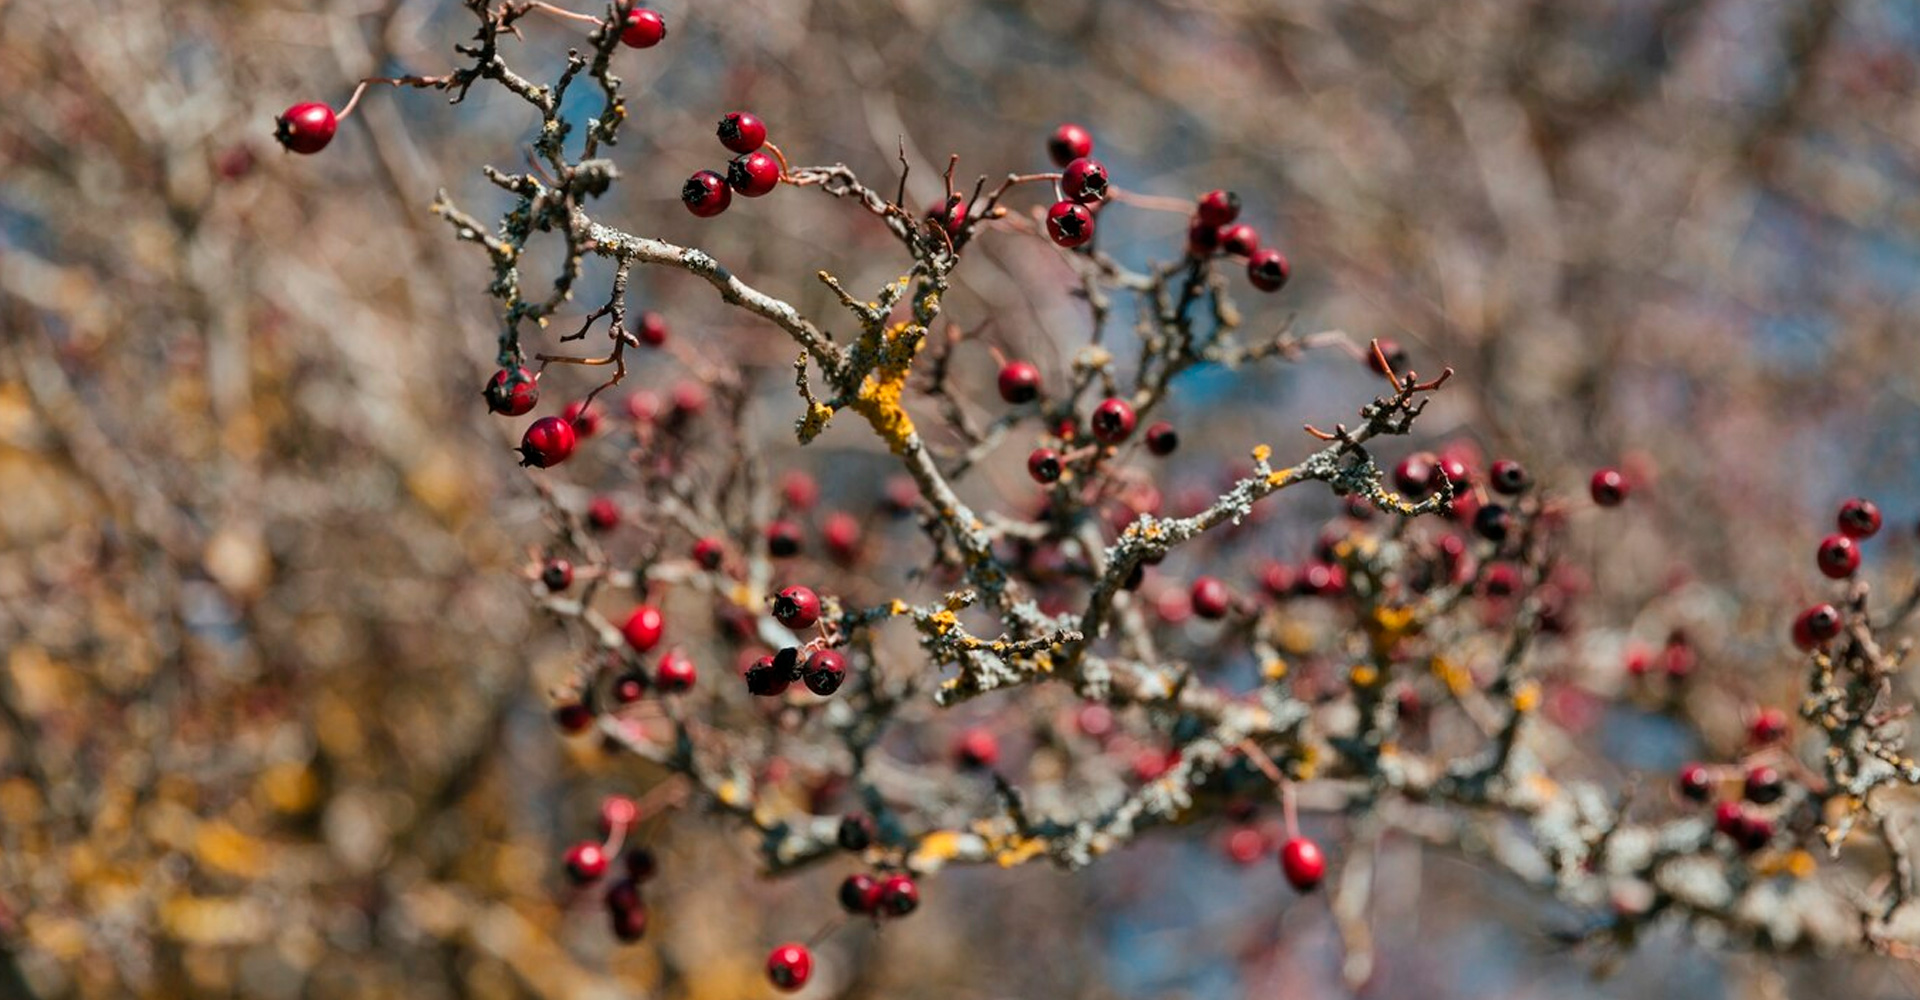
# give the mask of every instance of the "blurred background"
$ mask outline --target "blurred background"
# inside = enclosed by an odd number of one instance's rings
[[[518,100],[483,87],[458,107],[431,93],[373,91],[323,156],[290,158],[271,142],[272,116],[298,100],[343,101],[364,74],[443,72],[471,17],[453,1],[3,0],[0,15],[0,997],[698,997],[762,996],[765,948],[826,922],[838,869],[764,882],[738,829],[692,812],[649,831],[663,862],[647,942],[623,948],[559,877],[558,851],[591,826],[600,794],[643,789],[656,775],[550,726],[546,690],[571,662],[516,575],[544,534],[539,503],[508,452],[515,432],[479,405],[495,332],[484,259],[426,211],[439,187],[484,218],[502,204],[478,166],[518,167],[532,121]],[[1423,422],[1422,445],[1465,439],[1574,491],[1596,464],[1622,463],[1646,486],[1631,518],[1574,526],[1576,560],[1594,585],[1579,614],[1586,766],[1615,778],[1735,746],[1755,704],[1793,705],[1799,679],[1784,624],[1817,591],[1809,557],[1840,498],[1876,498],[1890,525],[1866,550],[1875,575],[1910,582],[1920,496],[1920,172],[1920,4],[1907,0],[737,0],[722,6],[663,0],[669,44],[620,56],[636,118],[613,154],[625,177],[599,208],[605,222],[708,249],[755,284],[829,317],[818,268],[870,289],[901,269],[879,226],[814,191],[786,191],[707,223],[675,204],[682,179],[717,162],[711,122],[750,107],[797,163],[845,162],[887,191],[903,136],[918,201],[933,201],[948,152],[966,177],[1043,168],[1045,134],[1059,120],[1085,123],[1119,186],[1178,199],[1225,186],[1296,267],[1288,292],[1247,306],[1249,327],[1396,339],[1421,373],[1460,373]],[[956,871],[930,881],[912,925],[844,928],[826,947],[813,996],[999,998],[1916,996],[1911,970],[1881,960],[1732,955],[1673,928],[1623,955],[1553,945],[1570,916],[1468,860],[1387,839],[1374,876],[1372,977],[1354,991],[1328,906],[1233,867],[1210,829],[1163,833],[1086,871]],[[1170,473],[1199,481],[1261,440],[1304,454],[1300,423],[1344,420],[1379,384],[1346,354],[1322,351],[1288,367],[1192,373],[1171,408],[1191,446]],[[792,346],[680,274],[641,273],[635,299],[782,400],[761,412],[773,468],[846,468],[830,499],[871,504],[883,466],[850,430],[803,454],[790,443]],[[1058,373],[1088,332],[1065,265],[1040,241],[1002,234],[970,247],[948,317]],[[1621,674],[1626,651],[1681,627],[1701,649],[1700,686],[1662,705],[1634,696]],[[1185,239],[1182,215],[1118,210],[1102,216],[1102,246],[1132,263],[1169,259]],[[531,19],[512,62],[539,80],[554,73],[579,27]],[[1275,536],[1306,543],[1335,503],[1287,493]],[[1024,480],[1014,444],[981,474],[1011,491]],[[664,358],[634,378],[661,387],[681,374]],[[587,376],[558,371],[547,384],[585,393]],[[991,365],[982,355],[965,374],[985,394]]]

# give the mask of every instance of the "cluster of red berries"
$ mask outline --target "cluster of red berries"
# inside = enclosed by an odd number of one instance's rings
[[[723,146],[737,155],[728,163],[724,174],[711,170],[701,170],[692,175],[683,186],[680,198],[689,211],[697,217],[708,218],[719,215],[729,207],[735,192],[746,197],[759,197],[774,191],[784,176],[782,161],[762,149],[767,146],[767,127],[761,119],[748,112],[732,112],[720,119],[716,134]]]
[[[622,844],[639,819],[639,806],[632,799],[616,795],[607,797],[602,804],[600,820],[602,840],[578,842],[564,853],[563,864],[568,877],[575,885],[583,887],[597,883],[606,875],[615,856],[620,855]],[[640,888],[656,874],[657,864],[652,852],[643,847],[635,847],[625,852],[623,860],[625,875],[608,885],[603,896],[614,935],[623,942],[636,942],[644,936],[648,915],[640,896]]]
[[[1222,254],[1245,259],[1249,282],[1258,290],[1269,293],[1279,291],[1290,279],[1290,263],[1278,249],[1260,246],[1260,234],[1252,225],[1238,221],[1242,203],[1236,193],[1216,189],[1200,196],[1188,227],[1187,252],[1192,258],[1203,259]]]
[[[842,908],[849,914],[870,916],[877,920],[883,917],[901,917],[911,913],[919,906],[919,892],[915,882],[908,874],[895,872],[879,877],[864,873],[849,874],[838,889],[838,899]]]
[[[1045,217],[1045,227],[1050,239],[1063,248],[1076,248],[1091,242],[1095,231],[1095,213],[1108,196],[1109,180],[1105,166],[1092,158],[1093,136],[1080,125],[1068,123],[1057,127],[1047,141],[1049,154],[1055,165],[1062,168],[1058,189],[1060,197],[1048,210]]]
[[[1837,532],[1822,539],[1816,553],[1816,564],[1824,575],[1833,579],[1846,579],[1854,574],[1860,563],[1859,543],[1877,534],[1882,524],[1881,512],[1874,503],[1863,498],[1853,498],[1842,504],[1836,516]],[[1821,647],[1839,636],[1844,626],[1844,617],[1833,603],[1821,602],[1803,610],[1794,620],[1791,627],[1791,638],[1799,649],[1812,650]]]
[[[1777,831],[1776,818],[1770,808],[1785,799],[1788,788],[1786,780],[1776,767],[1762,763],[1748,767],[1740,786],[1740,797],[1719,800],[1715,808],[1715,829],[1746,853],[1756,851],[1772,843]],[[1686,800],[1702,804],[1712,801],[1723,783],[1724,770],[1693,762],[1683,767],[1677,777],[1677,791]]]

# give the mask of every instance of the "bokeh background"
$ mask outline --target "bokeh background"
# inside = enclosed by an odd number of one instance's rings
[[[658,775],[552,730],[545,690],[570,662],[516,575],[545,529],[505,427],[478,404],[495,330],[483,260],[426,211],[439,187],[481,213],[501,204],[477,167],[518,164],[531,120],[517,100],[483,88],[454,108],[438,94],[374,91],[322,157],[286,157],[270,141],[272,116],[296,100],[342,101],[363,74],[443,71],[469,16],[449,0],[3,1],[0,20],[0,997],[741,997],[761,995],[764,948],[827,919],[836,870],[764,882],[739,831],[694,811],[649,831],[664,861],[648,942],[621,948],[558,877],[558,851],[591,824],[599,794],[642,789]],[[1574,526],[1592,595],[1583,606],[1580,768],[1618,781],[1733,746],[1753,704],[1791,704],[1797,679],[1783,624],[1814,592],[1809,556],[1839,498],[1874,496],[1891,525],[1867,550],[1876,573],[1909,580],[1920,497],[1920,179],[1920,5],[1908,0],[1139,0],[743,0],[721,5],[662,0],[670,44],[622,57],[637,117],[614,156],[626,176],[600,209],[607,222],[708,248],[753,282],[825,316],[818,268],[871,288],[899,269],[876,225],[815,192],[789,191],[705,224],[675,204],[681,178],[716,161],[710,122],[736,106],[757,111],[797,162],[846,162],[885,190],[902,136],[924,201],[951,151],[966,177],[1042,168],[1044,133],[1062,119],[1089,125],[1119,185],[1174,198],[1227,186],[1297,268],[1285,295],[1248,304],[1250,325],[1398,339],[1420,370],[1460,373],[1423,423],[1426,442],[1468,439],[1573,489],[1597,463],[1622,462],[1647,485],[1630,519]],[[1176,998],[1353,996],[1328,907],[1226,861],[1214,829],[1165,833],[1079,874],[1028,868],[943,874],[909,925],[843,930],[827,947],[817,996]],[[1381,846],[1370,921],[1378,962],[1359,995],[1384,998],[1915,996],[1912,971],[1885,960],[1732,954],[1672,929],[1623,954],[1560,948],[1549,933],[1574,918],[1473,863],[1390,839]],[[1376,385],[1350,357],[1325,351],[1282,369],[1194,372],[1172,407],[1193,445],[1168,475],[1203,477],[1257,440],[1304,451],[1299,424],[1345,419]],[[1002,235],[971,248],[948,314],[1056,373],[1087,333],[1064,266],[1039,242]],[[637,298],[780,398],[792,348],[684,276],[641,273]],[[1634,697],[1619,674],[1625,649],[1681,627],[1701,648],[1703,684],[1671,705]],[[840,468],[832,499],[870,504],[881,468],[849,433],[801,455],[769,410],[766,439],[775,468]],[[1102,218],[1102,245],[1135,263],[1179,252],[1180,215],[1115,211]],[[578,29],[532,20],[515,64],[549,76]],[[1274,516],[1281,537],[1309,540],[1333,501],[1288,495]],[[635,373],[642,386],[679,377],[665,359]],[[1020,481],[1011,449],[987,480]]]

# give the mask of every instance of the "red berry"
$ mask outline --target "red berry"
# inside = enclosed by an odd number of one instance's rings
[[[1862,539],[1870,537],[1877,533],[1882,523],[1881,514],[1877,506],[1872,502],[1863,498],[1855,498],[1847,501],[1842,505],[1837,516],[1837,526],[1840,532],[1854,539]]]
[[[880,885],[879,910],[891,916],[905,916],[918,907],[919,899],[917,887],[911,877],[905,874],[895,873],[885,878]]]
[[[778,163],[773,157],[761,152],[751,152],[735,158],[728,165],[727,182],[733,190],[746,197],[760,197],[774,190],[781,180],[781,171]]]
[[[1759,746],[1773,743],[1784,738],[1788,731],[1788,719],[1784,712],[1776,708],[1768,707],[1760,710],[1751,723],[1749,729],[1749,739],[1752,744]]]
[[[1196,215],[1198,223],[1217,228],[1231,224],[1238,216],[1241,209],[1241,201],[1235,193],[1216,189],[1201,196],[1197,202]]]
[[[616,678],[612,686],[612,694],[617,704],[628,705],[636,703],[644,697],[647,686],[646,676],[636,671],[628,671]]]
[[[490,411],[497,414],[509,416],[519,416],[531,411],[537,404],[539,397],[538,385],[533,373],[522,367],[499,370],[490,380],[482,394]]]
[[[629,11],[621,35],[622,44],[635,48],[649,48],[655,46],[665,38],[667,31],[665,21],[659,13],[650,9],[637,8]]]
[[[1594,472],[1590,482],[1590,495],[1595,503],[1604,507],[1616,506],[1624,500],[1630,491],[1628,481],[1618,469],[1604,468]]]
[[[836,833],[836,841],[842,849],[854,852],[862,851],[870,846],[877,833],[877,826],[872,817],[862,812],[854,812],[844,815]]]
[[[1295,590],[1295,575],[1292,567],[1277,561],[1269,561],[1263,565],[1261,572],[1261,585],[1268,594],[1277,599],[1292,595]]]
[[[1407,499],[1416,502],[1424,499],[1433,491],[1437,472],[1437,459],[1429,452],[1417,452],[1403,459],[1395,468],[1393,474],[1396,487]]]
[[[1472,473],[1466,462],[1456,452],[1458,446],[1449,446],[1450,450],[1443,451],[1436,463],[1436,470],[1450,482],[1456,496],[1462,495],[1471,485]]]
[[[864,873],[855,873],[847,876],[842,883],[837,896],[842,908],[851,914],[875,914],[880,903],[881,884],[871,876]]]
[[[655,683],[662,693],[682,693],[691,689],[697,680],[697,670],[693,661],[683,652],[676,648],[665,654],[656,666]]]
[[[813,476],[802,470],[790,470],[781,477],[781,495],[783,503],[790,509],[799,510],[811,509],[817,502],[819,495],[818,483]]]
[[[1026,361],[1013,361],[1005,364],[998,374],[998,389],[1003,401],[1017,406],[1030,402],[1038,397],[1041,385],[1041,376],[1036,366]]]
[[[1336,597],[1345,590],[1346,574],[1344,568],[1337,564],[1320,562],[1306,564],[1296,578],[1296,590],[1309,596]]]
[[[1494,462],[1489,471],[1489,484],[1495,492],[1508,496],[1517,495],[1527,490],[1531,484],[1531,477],[1523,466],[1515,461],[1502,459]]]
[[[1287,282],[1290,276],[1290,264],[1280,251],[1270,248],[1256,250],[1248,257],[1247,270],[1250,283],[1263,292],[1274,292],[1280,290]]]
[[[1230,608],[1231,594],[1226,584],[1217,578],[1209,576],[1203,576],[1195,579],[1190,589],[1190,598],[1194,612],[1204,619],[1218,619],[1224,617]]]
[[[524,434],[519,451],[522,457],[521,465],[541,468],[547,468],[563,462],[574,450],[577,438],[573,424],[559,417],[549,416],[535,421]]]
[[[1096,407],[1091,417],[1090,423],[1093,434],[1100,441],[1109,445],[1121,443],[1133,432],[1136,424],[1136,417],[1131,404],[1118,398],[1107,398]]]
[[[558,704],[553,710],[554,721],[562,731],[568,734],[578,734],[592,725],[594,718],[592,710],[582,703],[575,701]]]
[[[1844,534],[1834,534],[1826,537],[1820,544],[1817,551],[1817,565],[1822,573],[1831,579],[1843,579],[1852,575],[1859,568],[1860,554],[1855,539]]]
[[[1249,257],[1259,249],[1259,235],[1256,229],[1245,223],[1240,223],[1222,228],[1221,233],[1221,246],[1224,252],[1234,256]]]
[[[1048,152],[1055,165],[1064,168],[1075,160],[1091,155],[1094,143],[1091,134],[1084,128],[1076,124],[1064,123],[1056,127],[1048,140]]]
[[[1785,782],[1780,772],[1774,767],[1767,765],[1758,765],[1748,770],[1743,787],[1743,793],[1748,800],[1761,805],[1767,805],[1778,801],[1785,794]]]
[[[608,497],[596,497],[590,502],[587,513],[587,518],[590,526],[597,531],[608,531],[617,527],[621,519],[620,509],[616,501]]]
[[[670,391],[671,419],[677,425],[698,416],[704,412],[707,404],[707,392],[700,383],[691,381],[682,381],[675,384]]]
[[[941,202],[936,202],[928,208],[927,217],[929,221],[945,229],[950,238],[959,236],[970,210],[970,206],[960,195],[953,195]]]
[[[608,859],[604,850],[599,843],[589,841],[576,844],[567,851],[564,860],[567,873],[576,884],[587,884],[599,879],[605,872],[608,866]]]
[[[1083,205],[1070,201],[1061,201],[1054,204],[1049,210],[1046,217],[1046,228],[1051,239],[1059,246],[1070,249],[1084,245],[1092,239],[1094,232],[1094,217]]]
[[[1150,426],[1145,433],[1145,440],[1148,450],[1156,456],[1165,456],[1174,452],[1179,444],[1179,434],[1170,422],[1160,421]]]
[[[637,889],[633,894],[633,905],[614,905],[611,892],[609,898],[609,917],[614,936],[624,943],[633,943],[643,939],[647,923],[647,910],[638,901]],[[619,898],[625,900],[627,895],[623,891]],[[620,886],[626,886],[631,883],[621,882]]]
[[[1506,507],[1496,504],[1489,504],[1478,509],[1474,515],[1473,524],[1474,531],[1486,540],[1496,543],[1504,542],[1511,530],[1512,516]]]
[[[584,400],[571,402],[564,408],[562,416],[572,427],[578,438],[584,439],[592,436],[600,430],[602,416],[599,409],[589,407]]]
[[[1519,569],[1511,563],[1504,562],[1489,566],[1482,583],[1485,595],[1500,598],[1510,597],[1519,590],[1521,582]]]
[[[667,341],[669,332],[667,322],[661,314],[653,311],[646,311],[641,314],[638,336],[643,344],[655,347],[663,346]],[[634,401],[640,394],[628,399],[629,414],[640,420],[639,414],[633,414]],[[657,410],[657,397],[651,406],[647,408],[647,419],[651,419],[652,412]]]
[[[782,991],[793,992],[803,988],[809,979],[812,969],[813,960],[809,951],[803,944],[788,943],[775,948],[769,955],[766,967],[769,980]]]
[[[572,583],[574,572],[572,564],[565,559],[553,559],[548,561],[542,569],[541,582],[550,593],[557,593],[566,590]]]
[[[850,514],[843,512],[836,512],[829,517],[823,527],[822,534],[830,553],[836,561],[844,565],[853,563],[858,559],[861,541],[861,530],[859,522]]]
[[[729,151],[739,154],[751,154],[761,149],[767,139],[767,129],[763,121],[753,114],[745,112],[732,112],[722,118],[717,127],[717,137]]]
[[[662,403],[657,394],[646,390],[639,390],[626,399],[625,408],[630,419],[643,424],[652,422],[659,414]]]
[[[1190,225],[1187,236],[1187,253],[1194,258],[1207,258],[1220,249],[1221,241],[1221,228],[1196,219]]]
[[[1059,454],[1051,448],[1038,448],[1031,453],[1027,462],[1027,468],[1031,477],[1037,482],[1043,484],[1050,484],[1058,481],[1063,471]]]
[[[1114,722],[1113,712],[1108,706],[1095,702],[1091,702],[1084,705],[1075,713],[1074,724],[1082,734],[1092,738],[1099,739],[1112,733]]]
[[[840,687],[846,676],[846,663],[843,655],[833,650],[819,650],[809,656],[803,667],[803,681],[812,692],[823,697],[830,696]]]
[[[1697,802],[1706,802],[1711,796],[1713,784],[1711,774],[1707,768],[1697,763],[1691,763],[1681,769],[1678,776],[1678,787],[1681,794],[1687,799]]]
[[[1257,861],[1266,850],[1267,841],[1260,831],[1251,827],[1240,827],[1230,834],[1226,843],[1226,851],[1230,859],[1241,865],[1249,865]]]
[[[1792,627],[1792,637],[1795,645],[1804,650],[1810,650],[1825,644],[1839,635],[1842,627],[1842,619],[1839,612],[1832,604],[1822,603],[1806,609],[1795,618]]]
[[[656,647],[662,638],[664,623],[662,613],[655,606],[643,604],[635,607],[623,625],[621,631],[628,644],[638,652],[645,653]]]
[[[609,795],[602,800],[600,815],[600,828],[604,836],[611,836],[615,830],[625,830],[639,819],[639,806],[633,799],[620,795]]]
[[[692,557],[696,563],[704,569],[710,571],[718,569],[722,563],[724,555],[724,543],[717,537],[704,537],[696,541],[692,551]]]
[[[1280,851],[1282,870],[1288,882],[1299,892],[1309,892],[1318,887],[1324,878],[1326,865],[1324,854],[1315,842],[1304,837],[1295,836],[1285,842]]]
[[[965,731],[956,742],[954,752],[957,762],[963,767],[975,769],[989,768],[995,765],[999,758],[999,749],[996,737],[988,730],[976,727]]]
[[[337,115],[328,105],[315,102],[294,104],[276,118],[275,139],[286,149],[294,153],[310,155],[320,152],[331,142],[337,131]]]
[[[1062,189],[1068,199],[1083,204],[1095,204],[1105,199],[1108,192],[1109,180],[1106,168],[1099,161],[1084,157],[1073,160],[1065,169],[1061,183]]]
[[[795,585],[785,588],[777,593],[772,604],[772,614],[782,625],[796,630],[809,628],[817,622],[821,611],[820,601],[816,593],[808,587]]]
[[[721,175],[710,170],[703,170],[695,173],[683,185],[681,199],[689,211],[697,217],[706,218],[716,216],[726,210],[731,202],[731,190],[726,181]]]
[[[745,676],[750,694],[763,697],[773,697],[785,692],[793,679],[790,667],[782,662],[782,658],[772,655],[763,655],[753,662]]]
[[[804,545],[804,535],[799,525],[789,520],[781,519],[771,523],[766,530],[766,540],[769,554],[776,558],[788,558],[798,555]]]

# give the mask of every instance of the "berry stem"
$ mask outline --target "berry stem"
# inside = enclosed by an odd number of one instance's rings
[[[540,0],[530,0],[528,7],[560,18],[573,20],[593,25],[597,28],[606,25],[600,18],[566,9]]]
[[[779,164],[781,169],[781,181],[793,184],[790,165],[782,150],[770,140],[763,142],[762,148],[769,152]]]
[[[1182,215],[1192,214],[1193,206],[1192,200],[1150,195],[1133,192],[1110,186],[1107,195],[1108,200],[1124,203],[1144,210],[1164,212]]]
[[[1289,781],[1283,781],[1280,786],[1282,802],[1283,819],[1287,835],[1290,839],[1299,837],[1298,815],[1295,791],[1293,783]]]
[[[423,89],[444,89],[449,85],[451,77],[446,76],[403,76],[399,77],[368,77],[359,81],[349,100],[336,114],[336,120],[344,120],[352,115],[365,92],[370,86],[377,85]]]
[[[843,914],[830,918],[825,924],[806,940],[806,947],[810,950],[816,949],[846,922],[847,917]],[[875,919],[878,923],[877,913]]]

